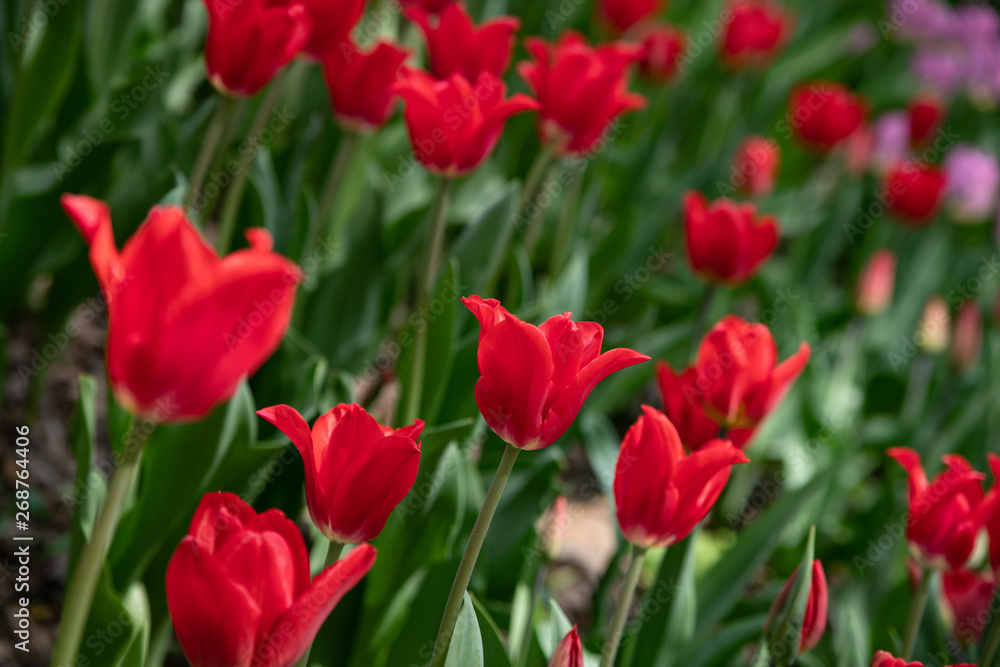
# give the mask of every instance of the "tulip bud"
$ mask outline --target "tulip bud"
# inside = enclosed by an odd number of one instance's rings
[[[803,618],[799,644],[796,653],[803,653],[809,651],[818,643],[825,631],[827,616],[828,599],[826,578],[821,563],[818,559],[813,561],[809,595],[806,609]],[[797,570],[786,583],[782,590],[774,601],[770,610],[766,627],[774,627],[777,618],[779,613],[785,605],[789,594],[795,581]]]
[[[896,267],[896,255],[890,250],[881,250],[874,254],[862,271],[858,281],[856,306],[860,313],[868,316],[880,314],[886,310],[890,303],[893,296]]]
[[[548,664],[548,667],[584,667],[584,658],[582,644],[578,633],[577,626],[574,625],[570,632],[560,641]]]
[[[687,35],[682,31],[666,24],[653,24],[644,29],[642,33],[642,48],[639,58],[639,70],[644,77],[660,83],[666,83],[672,80],[678,73],[681,60],[687,46]]]
[[[904,224],[914,227],[923,227],[930,224],[938,211],[943,198],[947,182],[944,173],[936,166],[911,161],[900,164],[889,170],[884,179],[881,196],[887,200],[887,208]]]
[[[828,150],[850,136],[864,123],[867,110],[866,103],[841,84],[824,81],[818,81],[800,85],[793,89],[790,97],[789,122],[801,140],[808,145],[819,150]]]
[[[726,24],[720,40],[720,53],[723,60],[729,67],[735,68],[759,66],[773,59],[782,46],[790,30],[791,22],[781,5],[775,2],[754,0],[735,0],[726,7],[730,17]]]
[[[942,579],[943,585],[943,612],[948,624],[952,626],[956,637],[963,643],[967,645],[978,641],[984,628],[982,624],[969,621],[979,618],[990,618],[990,604],[997,586],[992,571],[982,572],[964,569],[944,572]]]
[[[775,140],[753,135],[743,140],[736,150],[733,160],[732,170],[734,182],[742,193],[752,197],[762,197],[767,195],[773,190],[781,158],[780,148]]]
[[[880,650],[875,655],[871,667],[924,667],[923,663],[915,661],[909,662],[903,659],[894,657],[886,651]]]
[[[960,307],[955,320],[953,338],[951,348],[951,360],[956,369],[963,372],[968,370],[975,366],[979,359],[982,342],[982,318],[980,310],[975,301],[969,299]]]
[[[724,197],[711,203],[699,191],[686,194],[683,201],[687,256],[692,270],[708,281],[739,285],[750,279],[770,256],[777,246],[779,234],[777,220],[771,215],[757,215],[756,206],[750,203],[738,203]]]
[[[942,297],[936,296],[931,298],[926,302],[924,311],[915,335],[915,341],[920,348],[929,353],[936,354],[944,351],[948,346],[949,340],[950,316],[947,304]]]
[[[539,546],[549,560],[556,560],[562,551],[569,522],[568,503],[565,496],[559,494],[547,512],[540,519],[536,527],[539,539]]]
[[[922,95],[912,99],[908,105],[909,123],[909,138],[912,145],[917,149],[927,145],[941,125],[946,111],[940,99],[932,95]]]

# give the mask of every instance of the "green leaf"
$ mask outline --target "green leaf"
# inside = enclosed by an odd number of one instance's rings
[[[486,667],[512,667],[507,655],[507,651],[504,645],[500,629],[490,614],[474,595],[467,593],[467,597],[472,600],[483,641],[484,663]]]
[[[79,377],[79,401],[74,419],[74,424],[72,440],[76,469],[73,490],[63,496],[63,503],[73,509],[74,517],[68,571],[72,571],[84,543],[89,540],[97,513],[106,491],[106,483],[104,477],[97,471],[92,469],[92,454],[96,441],[96,382],[95,377],[82,373]]]
[[[125,596],[120,596],[114,589],[109,571],[106,566],[97,587],[79,651],[77,664],[85,664],[91,667],[130,667],[144,664],[150,636],[150,615],[149,604],[144,587],[139,582],[130,586]]]
[[[99,93],[107,89],[113,76],[128,60],[123,57],[125,48],[129,45],[134,19],[141,6],[141,2],[120,2],[116,0],[92,0],[88,5],[88,10],[85,19],[85,53],[91,86]]]
[[[485,661],[482,638],[477,618],[469,594],[465,593],[463,601],[445,665],[445,667],[484,667]]]
[[[770,626],[765,635],[767,647],[768,660],[774,659],[781,665],[792,664],[797,656],[802,632],[803,623],[811,591],[813,564],[815,549],[815,526],[810,529],[804,554],[794,575],[794,580],[782,607],[776,611]]]

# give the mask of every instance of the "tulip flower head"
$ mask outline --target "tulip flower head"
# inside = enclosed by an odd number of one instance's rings
[[[360,51],[352,42],[345,42],[344,48],[335,51],[326,57],[324,64],[324,74],[334,113],[342,126],[360,133],[371,133],[383,125],[392,111],[394,99],[393,85],[397,80],[399,69],[410,53],[390,42],[380,41],[369,51]]]
[[[407,17],[419,26],[425,37],[428,49],[429,69],[437,79],[446,79],[453,74],[460,74],[470,81],[476,81],[484,71],[500,78],[509,65],[516,32],[520,27],[520,20],[509,15],[492,19],[476,26],[461,2],[445,5],[436,15],[417,6],[408,7],[404,11]]]
[[[854,133],[864,122],[866,114],[866,104],[842,85],[836,83],[820,81],[801,85],[793,89],[790,99],[789,123],[796,132],[799,138],[808,145],[821,150],[828,150]]]
[[[658,23],[649,24],[642,29],[639,35],[642,39],[638,63],[640,74],[646,78],[664,84],[674,79],[679,73],[683,55],[687,48],[687,37],[684,32],[670,25]]]
[[[231,397],[242,379],[256,370],[276,350],[290,322],[297,284],[303,273],[293,263],[272,251],[271,236],[261,228],[247,231],[250,247],[220,259],[190,222],[182,208],[172,206],[154,207],[145,221],[119,251],[115,246],[109,206],[88,196],[66,195],[61,198],[62,206],[90,246],[89,257],[108,307],[107,376],[117,399],[132,414],[167,423],[203,418],[213,407]]]
[[[429,171],[447,177],[458,177],[472,172],[495,148],[507,119],[517,113],[538,109],[536,101],[522,94],[516,94],[510,98],[505,98],[506,86],[498,77],[487,72],[482,73],[474,85],[459,74],[453,74],[448,79],[437,81],[425,72],[404,67],[402,78],[393,85],[392,90],[402,96],[405,104],[404,115],[415,156]]]
[[[755,205],[747,203],[740,204],[724,198],[709,203],[703,194],[689,191],[684,197],[684,217],[687,254],[692,270],[711,282],[719,282],[731,285],[739,285],[750,279],[773,252],[778,244],[778,221],[772,216],[757,217]]]
[[[617,42],[592,48],[581,35],[572,31],[564,31],[555,45],[536,38],[529,38],[525,44],[535,61],[518,63],[518,72],[531,88],[540,103],[539,130],[543,143],[551,145],[558,155],[590,153],[600,141],[605,130],[621,114],[641,108],[645,105],[645,98],[627,92],[629,66],[641,56],[641,47]]]
[[[521,449],[534,450],[546,447],[562,436],[575,419],[587,398],[596,385],[614,372],[648,360],[647,356],[629,349],[620,348],[601,353],[604,332],[600,325],[592,322],[573,322],[569,313],[554,316],[538,326],[525,323],[504,309],[497,300],[471,296],[461,300],[476,317],[481,327],[477,359],[481,376],[475,387],[476,402],[488,425],[506,442]]]
[[[873,255],[863,269],[858,280],[856,304],[857,310],[862,314],[868,316],[876,315],[885,311],[891,303],[893,296],[897,261],[894,253],[890,250],[880,250]]]
[[[817,644],[824,634],[827,620],[828,602],[827,582],[821,562],[817,559],[813,561],[809,595],[805,613],[803,618],[799,645],[797,650],[799,654],[810,651]],[[770,610],[768,624],[773,624],[779,612],[784,606],[795,580],[796,570],[786,583],[782,590],[774,601]]]
[[[616,467],[613,486],[619,526],[626,540],[641,548],[666,547],[684,539],[709,512],[721,493],[729,477],[731,466],[750,461],[743,452],[726,440],[714,439],[691,454],[686,453],[676,429],[664,413],[648,406],[643,406],[643,415],[631,426],[622,443]]]
[[[364,12],[365,0],[295,0],[304,6],[312,27],[309,38],[302,50],[320,62],[328,61],[336,52],[351,46],[350,34]],[[243,0],[223,0],[227,2],[239,2]]]
[[[213,493],[205,495],[196,511],[189,530],[171,558],[166,571],[166,600],[173,626],[182,649],[192,667],[291,667],[305,653],[323,622],[342,597],[362,579],[375,562],[376,550],[368,544],[357,548],[310,580],[309,556],[297,525],[275,508],[258,514],[237,496],[229,493]]]
[[[946,109],[938,97],[931,95],[921,95],[912,99],[908,105],[909,127],[909,135],[910,143],[916,148],[926,146],[933,138],[939,129],[945,117]]]
[[[294,58],[310,39],[313,25],[303,2],[259,0],[203,0],[209,15],[209,25],[205,49],[206,66],[210,81],[223,94],[238,96],[252,96],[265,86],[278,70]]]
[[[598,17],[603,24],[616,34],[622,34],[644,21],[651,18],[661,10],[666,3],[662,0],[599,0],[597,5]]]
[[[934,165],[922,164],[910,161],[900,164],[889,171],[884,180],[883,195],[887,200],[887,206],[897,219],[910,227],[924,227],[931,223],[940,207],[946,187],[946,179],[944,173]]]
[[[577,626],[573,627],[558,644],[548,664],[548,667],[585,667],[584,656],[581,640],[578,633]]]
[[[310,432],[308,424],[293,407],[282,405],[261,409],[257,414],[278,428],[290,438],[302,456],[306,477],[306,498],[310,514],[317,528],[330,540],[346,544],[358,544],[372,540],[382,531],[389,515],[410,490],[417,476],[420,456],[419,437],[425,424],[421,421],[395,430],[382,426],[358,404],[341,404],[319,417]]]
[[[955,222],[964,223],[976,223],[989,219],[997,210],[997,203],[1000,196],[1000,166],[995,155],[968,144],[960,144],[953,147],[944,158],[943,166],[946,183],[945,193],[948,211]]]
[[[780,4],[766,0],[737,0],[730,3],[724,11],[729,13],[729,19],[725,23],[720,42],[720,53],[724,62],[729,66],[735,68],[761,65],[771,61],[781,48],[789,33],[791,21]]]
[[[907,522],[907,539],[911,552],[923,566],[942,570],[963,568],[973,552],[979,526],[976,515],[983,500],[981,481],[986,476],[974,470],[964,458],[953,453],[943,458],[947,468],[929,483],[918,453],[906,447],[895,447],[887,450],[888,455],[900,464],[909,475],[909,516]]]
[[[990,564],[996,578],[1000,579],[1000,456],[989,452],[987,456],[993,479],[993,485],[983,502],[978,514],[979,523],[985,530],[989,538],[989,554]]]
[[[753,197],[765,197],[773,190],[780,164],[781,154],[779,146],[774,140],[755,135],[751,135],[742,141],[735,152],[731,171],[733,183],[741,193]]]
[[[903,659],[894,657],[886,651],[880,650],[875,655],[871,667],[924,667],[923,663],[916,661],[908,662]],[[977,666],[966,663],[951,665],[944,667],[975,667]]]
[[[985,625],[981,620],[991,618],[990,606],[997,588],[996,580],[992,571],[982,572],[964,569],[946,572],[942,575],[943,603],[945,615],[948,619],[956,637],[964,644],[970,644],[979,640]]]

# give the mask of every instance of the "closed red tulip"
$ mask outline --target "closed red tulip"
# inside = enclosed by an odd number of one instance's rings
[[[365,133],[373,132],[385,123],[392,109],[395,95],[392,88],[398,77],[400,67],[410,53],[391,42],[380,41],[371,50],[361,51],[351,42],[344,42],[344,47],[331,52],[324,61],[324,73],[334,113],[341,125],[354,131]]]
[[[875,315],[884,312],[890,304],[893,296],[897,261],[894,253],[890,250],[880,250],[873,255],[863,269],[858,279],[856,305],[859,312],[864,315]]]
[[[790,20],[781,5],[775,2],[748,0],[737,0],[730,3],[725,11],[731,12],[731,19],[726,22],[720,42],[720,52],[723,59],[730,67],[756,66],[770,61],[781,48],[789,32]]]
[[[931,141],[943,122],[946,110],[940,99],[935,96],[923,95],[911,100],[908,106],[910,134],[910,141],[913,146],[919,148],[925,146]]]
[[[986,619],[991,617],[990,606],[997,588],[997,583],[992,571],[981,572],[963,569],[943,573],[942,579],[943,600],[946,613],[955,635],[963,644],[970,644],[979,640],[984,629]]]
[[[779,234],[777,220],[769,215],[757,217],[755,205],[747,203],[739,204],[723,197],[710,203],[702,193],[688,192],[684,199],[684,216],[687,254],[692,270],[711,282],[720,282],[731,285],[739,285],[751,278],[776,248]]]
[[[728,480],[732,465],[749,462],[744,453],[726,440],[713,440],[694,452],[687,454],[673,425],[663,413],[649,406],[643,406],[643,414],[629,429],[622,443],[616,467],[613,487],[619,526],[627,541],[641,548],[666,547],[684,539],[712,508]]]
[[[977,515],[979,525],[985,529],[989,538],[989,553],[990,563],[996,577],[1000,580],[1000,456],[989,452],[987,456],[994,482],[992,488],[986,496]]]
[[[951,361],[955,368],[961,372],[967,371],[972,368],[978,363],[982,346],[983,328],[982,313],[974,300],[967,300],[959,309],[955,320],[950,352]]]
[[[540,102],[539,130],[543,142],[552,146],[558,155],[589,153],[599,142],[607,127],[621,114],[641,108],[645,105],[645,97],[628,93],[628,68],[640,55],[641,47],[620,43],[591,47],[581,35],[572,31],[564,31],[555,45],[536,38],[529,38],[525,44],[535,61],[518,63],[518,72],[526,80]]]
[[[661,23],[647,25],[640,33],[641,40],[641,49],[638,62],[640,73],[646,78],[661,83],[667,83],[674,79],[679,73],[682,58],[687,48],[687,37],[684,32],[670,25]]]
[[[576,625],[574,625],[570,631],[559,643],[548,664],[548,667],[585,667],[583,649]]]
[[[742,141],[735,152],[732,166],[733,182],[741,193],[753,197],[765,197],[773,190],[781,160],[780,146],[773,139],[752,135]]]
[[[866,114],[866,104],[842,85],[831,82],[815,82],[801,85],[793,89],[790,99],[790,110],[788,122],[802,141],[815,148],[826,150],[831,148],[850,136],[863,125]]]
[[[341,598],[363,578],[375,561],[376,550],[368,544],[357,548],[310,580],[309,556],[297,525],[275,508],[258,514],[237,496],[229,493],[205,494],[193,518],[190,529],[171,558],[166,573],[166,603],[180,645],[191,667],[291,667],[305,653],[323,622]]]
[[[604,331],[599,324],[591,322],[573,322],[569,313],[554,316],[538,326],[523,322],[503,308],[497,300],[473,296],[461,299],[481,324],[477,361],[481,376],[475,387],[476,402],[488,425],[506,442],[521,449],[534,450],[546,447],[559,439],[572,424],[587,398],[596,385],[614,372],[648,360],[647,356],[629,349],[620,348],[601,353]]]
[[[454,74],[460,74],[470,81],[475,81],[483,71],[500,77],[509,66],[515,35],[520,26],[520,20],[510,16],[503,16],[486,21],[477,27],[461,2],[447,5],[435,16],[419,7],[410,7],[405,10],[406,16],[419,26],[425,37],[428,51],[429,69],[438,79],[445,79]]]
[[[303,50],[317,60],[325,61],[334,53],[350,45],[350,34],[364,12],[365,0],[296,0],[304,6],[312,25],[310,37]],[[224,0],[231,2],[235,0]]]
[[[209,24],[205,50],[206,67],[211,83],[222,93],[239,96],[250,96],[262,89],[281,68],[294,58],[310,39],[312,25],[305,6],[300,2],[261,0],[232,1],[203,0],[209,14]]]
[[[317,528],[330,540],[346,544],[358,544],[372,540],[382,531],[389,515],[410,490],[417,476],[420,457],[419,437],[424,427],[422,420],[396,430],[382,426],[358,404],[341,404],[319,417],[310,432],[308,424],[294,408],[283,404],[263,409],[256,413],[280,429],[295,445],[302,457],[306,475],[306,499],[310,514]]]
[[[924,667],[923,663],[916,661],[908,662],[903,659],[894,657],[886,651],[880,650],[875,655],[871,667]],[[977,666],[966,663],[951,665],[944,667],[975,667]]]
[[[498,77],[484,71],[474,85],[460,75],[455,74],[439,82],[422,70],[403,68],[402,78],[393,85],[393,90],[403,97],[405,104],[404,115],[415,156],[428,170],[444,176],[455,177],[470,173],[491,153],[499,139],[506,121],[511,115],[539,108],[536,101],[520,93],[505,99],[506,86]]]
[[[986,476],[974,470],[964,458],[953,453],[942,458],[947,467],[932,482],[928,481],[918,453],[910,448],[896,447],[887,450],[888,455],[903,467],[909,478],[909,515],[907,521],[907,539],[911,552],[923,566],[942,570],[963,568],[973,552],[979,525],[977,513],[983,500],[981,481]]]
[[[940,207],[946,189],[946,179],[944,173],[936,166],[910,162],[905,162],[888,171],[883,184],[883,196],[887,201],[887,207],[899,219],[910,226],[921,227],[930,224]]]
[[[828,604],[828,594],[826,577],[821,563],[818,559],[813,561],[809,595],[803,621],[797,653],[801,654],[809,651],[817,644],[824,634],[827,622]],[[768,624],[773,624],[777,615],[785,603],[795,580],[795,573],[793,573],[773,603],[770,611]]]
[[[652,17],[662,9],[665,3],[661,0],[598,0],[598,13],[600,20],[613,31],[620,34],[627,31],[641,22]]]
[[[684,446],[691,451],[697,450],[718,436],[722,425],[709,416],[705,409],[700,392],[696,366],[689,366],[678,374],[668,363],[661,361],[656,364],[657,381],[664,407],[665,413],[677,430]],[[743,449],[748,445],[753,433],[753,428],[734,428],[727,431],[726,436],[736,447]]]
[[[297,283],[303,278],[300,269],[287,259],[271,251],[271,237],[263,228],[247,231],[251,246],[220,259],[188,220],[183,209],[173,206],[153,207],[146,220],[118,252],[115,243],[108,204],[89,197],[66,194],[61,198],[62,206],[90,246],[89,257],[108,306],[107,374],[117,400],[132,414],[167,422],[197,419],[233,395],[241,379],[255,371],[278,347],[291,319]]]
[[[728,315],[711,329],[700,344],[697,356],[697,392],[707,412],[720,423],[733,428],[752,428],[761,422],[783,398],[808,361],[811,347],[803,341],[797,352],[779,364],[777,349],[769,330],[763,323],[752,324],[734,315]]]

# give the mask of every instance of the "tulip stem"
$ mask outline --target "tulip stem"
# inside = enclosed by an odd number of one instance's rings
[[[425,317],[442,255],[447,217],[451,179],[440,177],[431,211],[431,218],[425,244],[422,271],[417,289],[415,315],[421,319]],[[420,413],[426,363],[428,331],[427,321],[416,327],[409,382],[404,411],[400,423],[408,424],[417,418]]]
[[[51,664],[55,667],[67,667],[76,663],[79,647],[105,560],[131,488],[137,476],[144,444],[149,435],[140,428],[141,422],[133,416],[118,462],[110,480],[107,493],[95,522],[89,539],[84,543],[70,580],[65,600],[59,632]]]
[[[196,197],[200,193],[210,167],[229,126],[234,112],[237,106],[237,99],[222,94],[215,110],[200,147],[192,172],[184,202],[184,208],[190,210]]]
[[[979,662],[982,667],[991,667],[997,652],[998,647],[1000,647],[1000,618],[994,618],[988,635],[984,643]],[[996,591],[993,598],[997,595]]]
[[[580,205],[584,175],[585,162],[574,171],[572,180],[566,187],[564,199],[551,255],[549,270],[551,276],[558,276],[564,265],[576,226]]]
[[[633,547],[632,559],[625,579],[617,608],[613,617],[611,626],[602,651],[601,667],[612,667],[616,656],[641,573],[646,550],[640,547]]]
[[[275,76],[269,86],[266,94],[258,109],[246,142],[248,149],[240,151],[241,159],[224,201],[218,231],[216,246],[219,255],[223,256],[230,250],[234,234],[237,216],[241,206],[249,171],[256,156],[262,132],[279,98],[288,71],[287,67]]]
[[[337,219],[333,217],[333,210],[346,173],[362,145],[361,135],[350,131],[345,131],[342,135],[335,156],[325,180],[319,206],[319,216],[317,230],[325,229],[328,244],[335,244],[338,239],[340,226]],[[307,252],[311,250],[312,242],[306,248]]]
[[[552,146],[545,146],[539,154],[527,175],[518,209],[518,224],[528,225],[525,235],[524,243],[526,254],[530,260],[533,256],[537,245],[541,237],[544,226],[545,213],[548,205],[543,206],[540,202],[535,201],[535,214],[528,219],[527,210],[529,205],[536,197],[549,173],[556,156]]]
[[[442,667],[445,663],[463,599],[469,583],[486,535],[504,489],[512,470],[520,449],[508,443],[494,478],[488,490],[459,565],[449,596],[434,647],[431,667]]]
[[[934,569],[925,567],[922,574],[911,608],[905,631],[901,656],[905,660],[909,661],[912,656],[928,599],[934,574]]]

